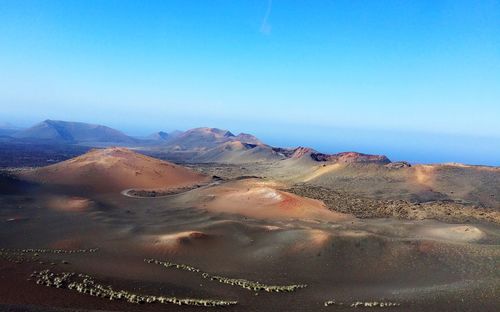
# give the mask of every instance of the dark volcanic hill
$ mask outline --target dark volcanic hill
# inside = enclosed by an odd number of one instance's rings
[[[51,120],[46,120],[27,129],[17,132],[12,135],[14,138],[25,139],[34,139],[45,140],[68,143],[82,143],[86,144],[99,143],[113,143],[132,144],[136,142],[137,140],[117,130],[101,125],[78,122],[74,122]]]
[[[169,139],[170,137],[170,136],[167,132],[161,131],[157,132],[156,132],[148,136],[147,139],[158,141],[164,141]]]
[[[374,155],[366,154],[355,152],[342,152],[340,153],[334,154],[312,153],[311,156],[314,160],[319,161],[339,162],[344,163],[368,163],[389,164],[391,161],[384,155]]]
[[[295,159],[308,159],[317,162],[345,163],[367,163],[382,164],[384,165],[392,162],[384,155],[374,155],[366,154],[355,152],[344,152],[333,154],[329,154],[321,153],[311,148],[305,147],[299,147],[292,149],[274,148],[275,151],[282,154],[288,158]]]

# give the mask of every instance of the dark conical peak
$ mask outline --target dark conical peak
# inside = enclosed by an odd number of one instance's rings
[[[226,131],[225,135],[224,133],[224,137],[234,137],[235,135],[229,131]]]
[[[170,136],[167,132],[161,131],[157,132],[156,132],[150,135],[148,138],[155,140],[165,140],[169,138]]]
[[[163,131],[159,131],[158,134],[160,137],[164,138],[168,137],[168,133]]]

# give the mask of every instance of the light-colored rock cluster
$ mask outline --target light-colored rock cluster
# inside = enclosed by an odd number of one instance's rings
[[[376,301],[370,302],[362,302],[358,301],[353,303],[349,306],[354,307],[393,307],[400,306],[400,304],[399,303],[391,302],[380,302]]]
[[[382,307],[380,308],[393,307],[397,307],[401,305],[400,303],[385,301],[374,301],[368,302],[358,301],[350,303],[347,303],[337,302],[334,300],[330,300],[325,302],[324,301],[324,306],[333,306],[331,305],[348,306],[354,308],[362,307],[363,308]]]
[[[1,250],[0,248],[0,259],[1,259],[14,263],[22,263],[26,261],[27,260],[24,254],[23,253],[10,251],[2,248]]]
[[[0,248],[0,259],[19,264],[19,263],[32,262],[38,262],[41,264],[44,262],[39,258],[40,254],[73,254],[90,253],[94,253],[98,251],[98,248],[82,249],[71,250],[57,249],[45,249],[41,248],[37,249],[14,249]],[[63,264],[68,264],[69,262],[65,260],[61,260]],[[55,265],[55,263],[53,262],[50,264]]]
[[[189,271],[193,272],[200,273],[203,278],[208,279],[222,283],[237,286],[253,291],[281,292],[290,292],[294,291],[298,289],[308,287],[304,284],[292,285],[269,285],[263,284],[259,282],[251,281],[244,279],[227,278],[222,276],[212,275],[206,272],[203,272],[199,269],[188,265],[182,264],[177,264],[172,262],[153,259],[144,259],[144,261],[148,263],[162,265],[168,268],[172,268]]]
[[[172,268],[189,271],[194,272],[200,272],[200,270],[199,269],[188,265],[182,264],[173,263],[168,261],[163,261],[152,259],[144,259],[145,262],[150,263],[159,264],[164,266],[168,268]]]
[[[36,271],[30,276],[35,280],[37,284],[49,287],[62,288],[73,290],[83,294],[97,297],[106,298],[110,300],[123,300],[130,303],[143,304],[160,303],[165,304],[170,303],[180,305],[185,305],[215,307],[226,306],[237,304],[237,301],[218,300],[208,299],[185,298],[169,297],[149,295],[142,295],[123,290],[115,290],[109,285],[105,286],[98,283],[89,275],[72,273],[54,273],[47,270],[38,272]]]
[[[43,248],[35,249],[7,249],[1,248],[0,252],[8,252],[29,253],[43,253],[60,254],[64,254],[85,253],[93,253],[98,251],[98,248],[80,249],[71,250],[59,249],[41,249]]]
[[[254,291],[280,292],[292,292],[298,289],[308,287],[304,284],[294,285],[268,285],[258,282],[250,281],[245,279],[225,278],[227,277],[209,275],[208,273],[204,273],[201,275],[205,278],[227,284],[242,287],[242,288]]]

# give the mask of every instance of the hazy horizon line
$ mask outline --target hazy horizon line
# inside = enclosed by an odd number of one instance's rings
[[[181,128],[159,127],[152,131],[147,131],[147,127],[142,126],[136,127],[134,132],[131,128],[117,126],[113,123],[94,122],[53,118],[44,118],[37,122],[31,122],[29,126],[20,126],[9,121],[4,122],[16,126],[18,130],[26,129],[46,120],[52,120],[93,124],[106,126],[119,131],[131,137],[142,138],[160,131],[171,133],[175,131],[185,131],[196,128],[213,128],[226,130],[236,134],[241,133],[246,133],[254,135],[267,145],[285,148],[308,147],[322,153],[330,154],[349,151],[353,151],[366,154],[386,155],[392,161],[406,161],[412,164],[431,164],[460,163],[469,165],[490,166],[499,167],[500,163],[494,156],[500,152],[490,141],[494,141],[496,137],[492,136],[450,133],[443,133],[403,130],[332,126],[328,127],[322,126],[317,126],[307,132],[287,132],[287,126],[279,131],[265,131],[246,128],[242,130],[241,126],[236,132],[232,127],[218,126],[213,126],[213,122],[201,124],[197,126]],[[408,141],[415,141],[414,145],[401,141],[400,137],[408,137]],[[144,130],[138,132],[139,127]],[[471,154],[472,150],[478,151]]]

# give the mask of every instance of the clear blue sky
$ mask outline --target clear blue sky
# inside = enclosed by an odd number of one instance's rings
[[[47,118],[101,123],[135,134],[200,126],[211,126],[252,133],[275,145],[309,145],[326,152],[346,150],[386,154],[391,158],[422,162],[457,161],[500,165],[500,1],[325,1],[259,0],[237,1],[146,1],[66,0],[56,1],[0,0],[0,120],[25,126]]]

